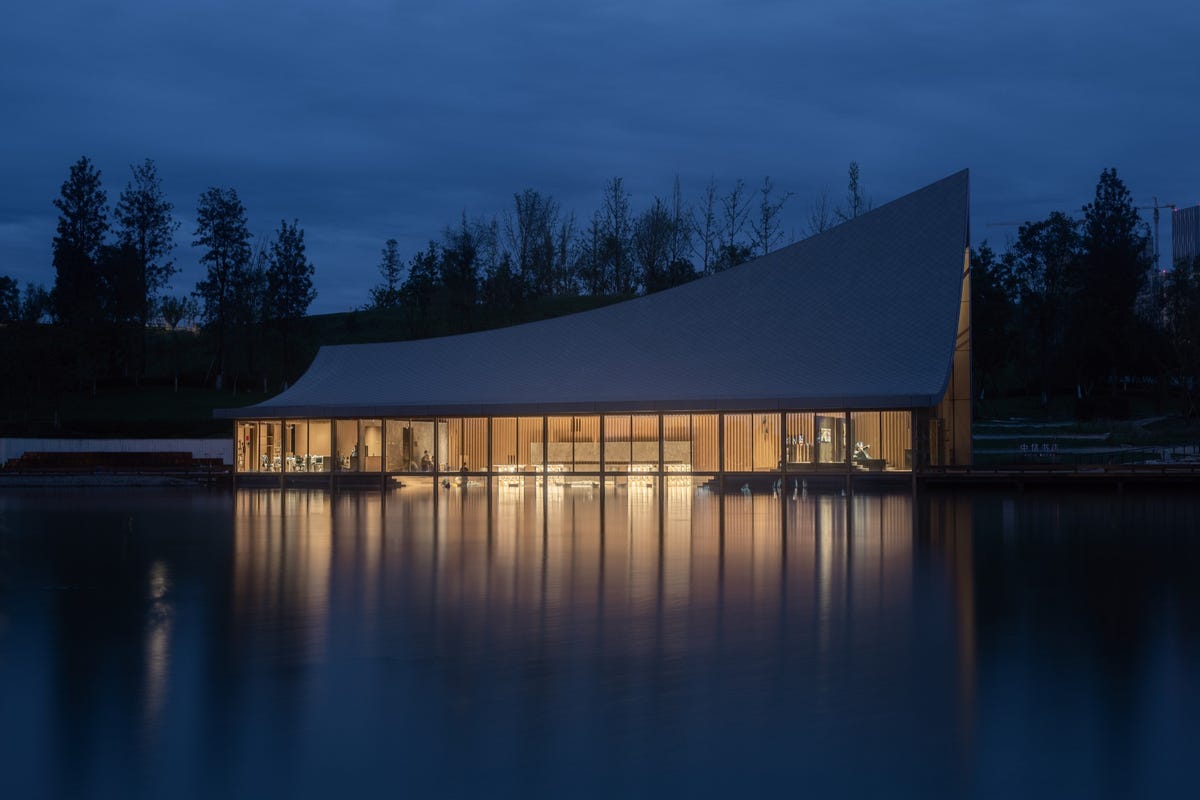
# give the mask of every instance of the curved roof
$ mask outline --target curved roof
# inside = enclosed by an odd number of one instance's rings
[[[288,390],[256,406],[217,412],[224,417],[535,414],[622,411],[675,411],[925,407],[935,405],[945,392],[954,349],[968,235],[968,175],[964,170],[832,229],[732,269],[668,290],[578,314],[506,328],[435,339],[322,347],[307,372]]]

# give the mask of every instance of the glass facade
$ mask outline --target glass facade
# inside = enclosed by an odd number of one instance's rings
[[[551,486],[596,486],[602,474],[610,485],[652,485],[662,475],[668,486],[694,485],[715,475],[727,474],[907,472],[913,468],[913,414],[908,411],[844,411],[683,414],[620,414],[573,416],[479,417],[240,420],[235,424],[235,456],[237,473],[281,473],[294,476],[334,473],[372,475],[447,475],[463,481],[469,476],[497,477],[502,485],[522,486],[548,478]],[[927,417],[919,415],[923,435]]]

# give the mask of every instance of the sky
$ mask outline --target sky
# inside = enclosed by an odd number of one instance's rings
[[[859,162],[864,191],[877,206],[966,167],[971,170],[972,239],[1003,247],[1020,222],[1078,209],[1092,198],[1101,169],[1115,166],[1139,205],[1200,203],[1200,56],[1200,11],[1191,0],[1166,0],[1138,6],[1125,0],[969,0],[792,2],[777,0],[609,0],[591,5],[562,0],[367,0],[264,2],[257,0],[44,0],[5,8],[0,46],[0,275],[53,286],[51,247],[58,212],[52,204],[73,162],[86,154],[100,170],[111,204],[130,178],[130,166],[153,158],[179,222],[172,293],[188,293],[203,275],[194,240],[196,200],[210,185],[237,189],[257,241],[271,239],[281,220],[299,220],[316,273],[313,314],[350,310],[368,302],[385,240],[395,238],[407,258],[462,217],[500,217],[524,187],[550,194],[586,224],[610,178],[621,176],[637,211],[670,192],[677,175],[685,198],[697,202],[710,179],[726,192],[739,177],[755,188],[769,175],[779,193],[790,192],[783,223],[791,236],[803,237],[812,203],[823,191],[842,202],[848,162]],[[1162,215],[1162,250],[1170,253],[1170,213]]]

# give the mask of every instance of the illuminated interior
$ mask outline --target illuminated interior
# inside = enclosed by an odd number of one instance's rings
[[[694,414],[615,414],[582,416],[389,418],[238,420],[234,434],[237,472],[293,475],[369,474],[446,476],[458,483],[480,477],[496,477],[499,487],[524,488],[527,478],[547,479],[550,486],[577,488],[608,486],[646,486],[665,476],[667,486],[694,485],[693,476],[718,474],[903,473],[912,470],[912,414],[908,411],[885,411]]]

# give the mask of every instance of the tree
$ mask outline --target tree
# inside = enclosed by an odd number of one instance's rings
[[[743,241],[742,236],[750,211],[750,204],[745,195],[745,185],[743,179],[738,179],[732,189],[721,198],[721,211],[722,215],[718,232],[718,250],[713,267],[714,271],[722,271],[747,261],[754,255],[751,247]]]
[[[521,275],[524,282],[535,296],[552,296],[556,291],[556,234],[559,224],[559,204],[551,196],[545,196],[533,189],[528,188],[513,195],[514,207],[512,214],[505,213],[505,231],[511,262]]]
[[[997,387],[1002,381],[1002,374],[1010,364],[1012,341],[1011,326],[1014,307],[1002,285],[1002,261],[985,241],[970,256],[972,363],[974,374],[974,385],[981,396],[983,390]]]
[[[178,348],[178,327],[185,318],[193,318],[198,311],[194,297],[186,296],[164,296],[159,301],[160,314],[170,330],[172,358],[174,391],[178,393],[180,378],[180,362]]]
[[[700,258],[701,270],[706,275],[715,271],[717,256],[719,249],[717,210],[718,203],[717,182],[711,177],[702,196],[697,218],[693,217],[692,228],[696,233],[698,241],[693,245],[693,252]]]
[[[783,238],[783,232],[780,225],[780,217],[783,207],[792,194],[788,192],[776,199],[772,199],[774,186],[769,176],[766,176],[760,191],[759,213],[751,223],[753,238],[752,248],[762,255],[767,255]]]
[[[601,212],[601,236],[599,257],[609,290],[620,295],[634,294],[637,287],[637,277],[635,273],[632,255],[633,225],[630,215],[630,195],[624,190],[622,177],[614,177],[605,188]]]
[[[1016,240],[997,269],[997,280],[1016,304],[1021,323],[1018,327],[1022,340],[1022,350],[1025,354],[1025,378],[1036,382],[1044,404],[1049,401],[1050,393],[1069,384],[1061,380],[1066,373],[1065,350],[1068,328],[1079,293],[1074,283],[1080,254],[1080,242],[1077,222],[1061,212],[1053,212],[1045,220],[1021,224]]]
[[[54,311],[50,293],[41,285],[28,282],[22,296],[20,311],[22,321],[29,324],[35,324],[43,321]]]
[[[18,321],[21,317],[21,296],[18,282],[7,276],[0,276],[0,323],[10,323]]]
[[[842,221],[853,219],[871,210],[873,204],[871,200],[865,196],[861,184],[859,166],[856,161],[851,161],[848,168],[848,188],[845,207],[837,210],[837,217]]]
[[[639,216],[634,227],[634,254],[639,266],[641,284],[647,294],[675,286],[695,278],[694,267],[686,256],[690,248],[689,233],[690,219],[679,195],[678,181],[676,181],[673,199],[668,202],[656,197],[652,206]]]
[[[102,285],[100,263],[108,225],[107,196],[101,185],[101,174],[85,155],[71,166],[68,178],[62,185],[60,197],[53,200],[60,213],[53,243],[53,263],[56,272],[53,299],[57,320],[68,325],[95,323],[101,319]]]
[[[283,341],[283,365],[286,383],[291,377],[291,329],[293,321],[304,317],[316,294],[312,278],[316,268],[307,259],[304,241],[304,232],[295,220],[290,224],[282,220],[266,256],[266,264],[264,272],[265,286],[262,314],[265,320],[274,322],[279,330]]]
[[[668,255],[670,263],[686,262],[691,269],[689,258],[692,250],[692,238],[693,228],[691,211],[685,202],[681,190],[679,176],[675,175],[673,183],[672,195],[669,204],[669,208],[671,227],[671,235]]]
[[[440,274],[440,252],[436,241],[430,241],[426,250],[417,252],[410,261],[408,273],[401,290],[405,305],[415,311],[416,319],[413,330],[414,335],[426,335],[430,332],[428,324],[433,300],[441,287]]]
[[[597,209],[588,227],[580,234],[576,249],[578,253],[576,273],[580,282],[587,293],[594,296],[604,294],[608,291],[608,283],[603,256],[603,222],[601,214]]]
[[[807,229],[807,235],[812,236],[825,232],[837,224],[837,215],[830,203],[828,189],[823,189],[816,197],[810,207],[808,216]]]
[[[469,323],[478,298],[480,276],[478,259],[480,238],[477,227],[469,223],[464,210],[457,230],[447,228],[440,267],[440,284],[448,306],[457,321]]]
[[[500,257],[498,263],[488,268],[483,278],[481,288],[481,298],[486,307],[496,310],[503,309],[511,311],[523,305],[527,298],[527,289],[518,271],[513,267],[509,253],[505,252]]]
[[[196,284],[196,293],[201,301],[203,318],[215,332],[217,340],[217,386],[221,389],[226,371],[226,339],[229,327],[240,317],[244,319],[255,298],[247,296],[245,290],[251,283],[251,252],[245,210],[235,190],[211,187],[201,195],[197,210],[197,228],[192,246],[205,248],[200,260],[207,268],[206,277]]]
[[[173,206],[164,196],[154,162],[147,158],[141,165],[131,166],[132,178],[120,195],[114,214],[118,227],[116,233],[117,243],[124,251],[124,265],[132,274],[121,281],[139,295],[130,309],[134,321],[144,325],[154,313],[157,297],[176,270],[169,257],[175,246],[174,235],[179,226],[173,215]]]
[[[1149,235],[1127,189],[1113,168],[1101,172],[1093,202],[1085,204],[1077,282],[1079,299],[1072,325],[1076,361],[1085,381],[1095,381],[1107,376],[1113,394],[1118,390],[1118,375],[1125,370],[1136,370],[1138,325],[1135,313],[1135,302],[1151,264]]]
[[[555,236],[554,244],[553,295],[558,296],[572,296],[578,293],[577,266],[578,256],[575,245],[577,238],[576,222],[574,212],[560,217]]]
[[[171,331],[175,331],[184,319],[194,317],[198,311],[194,297],[186,296],[164,296],[159,301],[160,313],[164,322]]]
[[[635,222],[633,238],[633,252],[639,268],[641,282],[647,293],[658,291],[668,286],[667,278],[671,255],[673,232],[672,220],[667,208],[661,199],[656,197],[652,206],[640,215]]]
[[[381,252],[381,259],[378,268],[383,279],[382,283],[371,289],[371,302],[369,307],[377,309],[394,308],[401,304],[401,277],[404,267],[403,261],[399,253],[397,240],[388,238]]]
[[[304,317],[316,294],[312,279],[316,268],[307,259],[303,231],[295,219],[290,225],[282,219],[267,256],[266,279],[267,290],[264,314],[266,319],[285,323]]]

